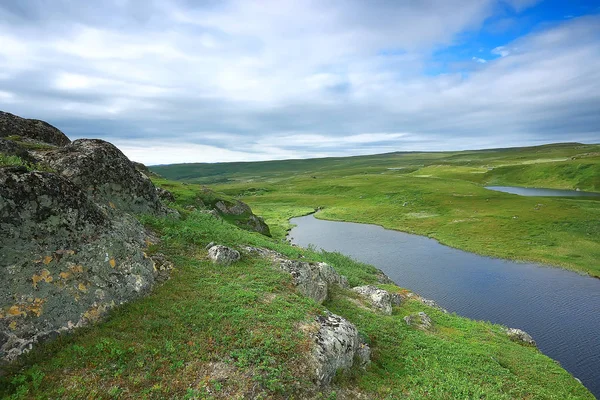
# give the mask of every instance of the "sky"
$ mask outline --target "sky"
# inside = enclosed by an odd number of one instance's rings
[[[434,151],[523,146],[557,142],[600,143],[600,0],[296,0],[111,0],[97,1],[39,0],[0,0],[0,109],[24,117],[46,120],[73,138],[100,138],[114,143],[132,159],[149,165],[190,162],[250,161],[354,155],[417,150]]]

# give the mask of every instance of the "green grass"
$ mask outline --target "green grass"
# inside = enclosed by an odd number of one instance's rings
[[[147,251],[165,253],[176,267],[171,279],[144,298],[113,310],[106,321],[39,346],[0,378],[0,397],[10,399],[161,399],[295,398],[335,399],[345,391],[362,393],[366,398],[457,399],[594,399],[591,394],[556,363],[533,348],[510,341],[500,326],[443,313],[412,300],[395,307],[391,316],[383,316],[367,309],[354,292],[340,288],[332,290],[326,303],[321,306],[297,293],[288,274],[274,268],[265,260],[256,256],[244,255],[241,261],[230,266],[217,266],[207,261],[206,243],[213,241],[235,247],[246,245],[267,247],[292,258],[327,262],[348,278],[351,286],[376,283],[378,270],[337,253],[321,252],[293,247],[283,242],[243,230],[199,211],[185,211],[186,200],[201,194],[202,189],[194,185],[172,184],[170,188],[181,201],[176,204],[182,214],[181,220],[143,217],[142,221],[163,239]],[[305,357],[310,348],[310,339],[300,327],[326,308],[353,321],[372,348],[372,364],[365,372],[354,370],[337,376],[333,388],[315,392],[307,379]],[[426,311],[435,323],[435,332],[422,332],[406,325],[401,318],[417,311]],[[379,285],[400,294],[407,291],[392,285]],[[289,213],[304,211],[290,208]]]
[[[306,214],[309,210],[324,207],[317,218],[378,224],[384,227],[432,237],[447,245],[484,255],[545,264],[580,271],[600,278],[600,199],[525,197],[486,190],[484,185],[510,185],[600,191],[600,145],[557,144],[536,147],[441,153],[393,153],[381,155],[328,159],[277,161],[256,163],[198,164],[152,167],[160,174],[192,181],[208,181],[214,178],[223,182],[212,186],[218,192],[238,197],[252,206],[256,213],[264,216],[275,237],[282,238],[289,227],[288,217]]]

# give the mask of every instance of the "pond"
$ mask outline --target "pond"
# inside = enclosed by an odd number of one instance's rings
[[[542,188],[529,188],[523,187],[501,186],[487,186],[486,189],[503,192],[525,196],[568,197],[596,197],[600,198],[600,193],[579,191],[575,190],[552,189]]]
[[[390,230],[374,225],[320,220],[311,215],[290,220],[295,226],[288,234],[293,243],[306,247],[310,244],[328,251],[336,251],[381,269],[396,283],[436,302],[450,311],[473,319],[489,321],[524,330],[532,335],[542,352],[556,360],[600,398],[600,280],[561,269],[485,257],[448,247],[426,237]]]

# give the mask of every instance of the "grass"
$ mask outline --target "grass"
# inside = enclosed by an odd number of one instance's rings
[[[562,267],[600,278],[600,200],[592,198],[525,197],[486,190],[484,185],[511,185],[600,191],[600,146],[568,143],[525,148],[437,153],[393,153],[375,156],[251,163],[207,164],[186,164],[151,168],[160,174],[189,181],[220,181],[212,186],[218,192],[241,199],[251,205],[256,213],[264,216],[275,237],[282,238],[289,227],[288,217],[306,214],[309,210],[324,207],[317,217],[332,220],[374,223],[384,227],[432,237],[446,245],[484,255]]]
[[[293,247],[284,242],[246,231],[199,211],[185,211],[186,200],[177,201],[182,219],[143,217],[142,221],[163,239],[148,252],[163,252],[176,266],[171,279],[144,298],[113,310],[106,321],[37,347],[0,379],[0,397],[10,399],[151,399],[308,398],[336,399],[347,393],[360,393],[367,398],[455,399],[460,398],[510,399],[594,399],[591,394],[556,363],[533,348],[510,341],[500,326],[442,313],[411,299],[395,308],[391,316],[384,316],[367,309],[354,292],[340,288],[332,290],[323,307],[295,292],[289,274],[273,268],[264,259],[244,254],[241,261],[230,266],[215,266],[207,260],[206,243],[213,241],[238,248],[243,245],[265,246],[292,258],[327,262],[347,277],[351,286],[377,283],[378,270],[337,253],[321,252]],[[312,342],[300,327],[326,308],[352,321],[372,347],[372,364],[365,372],[354,370],[338,375],[332,388],[316,392],[308,380],[305,358]],[[423,332],[406,325],[401,318],[417,311],[426,311],[435,322],[435,332]],[[203,190],[195,185],[172,184],[177,199],[196,198]],[[380,285],[390,291],[407,292],[393,285]],[[303,210],[289,208],[290,214]]]

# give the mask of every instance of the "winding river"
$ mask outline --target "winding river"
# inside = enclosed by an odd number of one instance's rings
[[[520,263],[480,256],[445,246],[430,238],[385,229],[375,225],[320,220],[311,215],[291,219],[295,226],[288,234],[293,243],[305,247],[310,244],[328,251],[336,251],[380,268],[399,285],[432,299],[448,310],[473,319],[489,321],[525,330],[533,336],[542,352],[556,360],[583,383],[596,397],[600,398],[600,280],[561,269],[526,263]]]

